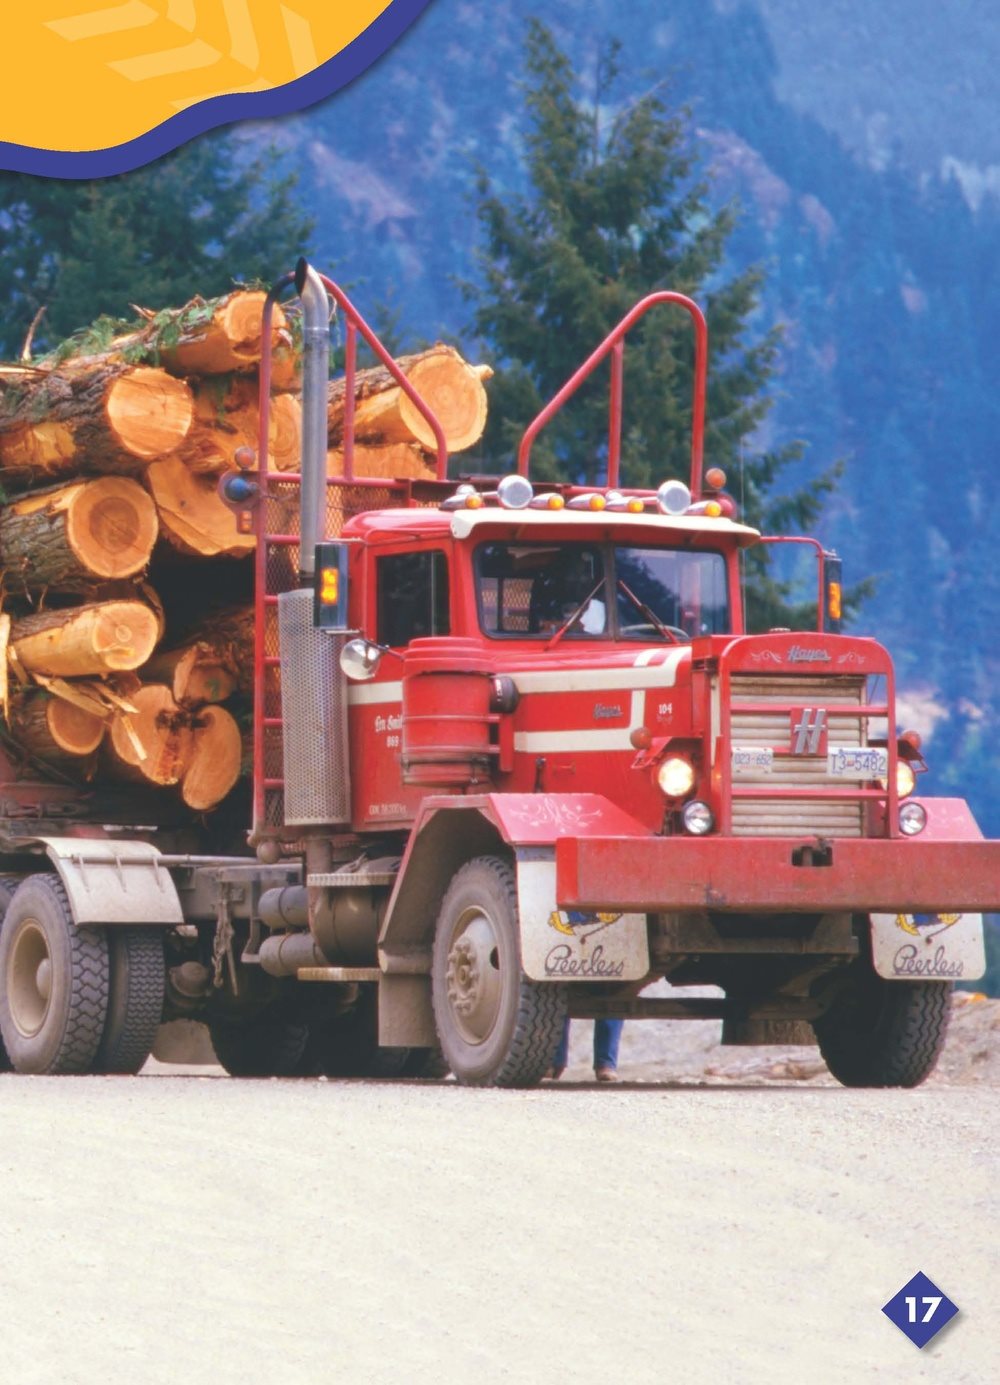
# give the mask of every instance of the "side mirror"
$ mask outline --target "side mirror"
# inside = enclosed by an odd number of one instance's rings
[[[377,673],[383,653],[381,647],[362,638],[357,638],[346,643],[341,651],[339,659],[341,670],[349,680],[360,682],[371,680]]]

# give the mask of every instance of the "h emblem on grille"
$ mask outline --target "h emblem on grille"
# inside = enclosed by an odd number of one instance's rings
[[[800,713],[792,713],[791,738],[791,753],[797,755],[818,755],[826,753],[827,724],[827,711],[823,709],[803,708]]]

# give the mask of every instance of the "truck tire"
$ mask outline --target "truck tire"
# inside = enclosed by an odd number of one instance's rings
[[[25,878],[15,891],[0,931],[0,1034],[16,1072],[31,1074],[65,1074],[89,1072],[101,1040],[107,1014],[109,989],[108,944],[103,929],[76,926],[63,885],[55,874],[37,874]]]
[[[0,927],[2,927],[2,921],[11,900],[14,892],[21,880],[20,876],[9,874],[0,874]],[[0,1072],[11,1071],[12,1065],[3,1043],[2,1037],[0,1037]]]
[[[565,986],[534,983],[523,975],[520,958],[517,892],[511,863],[497,857],[483,856],[470,861],[455,874],[443,900],[437,922],[432,959],[432,998],[440,1049],[451,1071],[461,1084],[524,1087],[538,1083],[553,1063],[568,1009]]]
[[[400,1077],[428,1080],[440,1080],[450,1075],[450,1068],[439,1048],[415,1048],[410,1050],[407,1058],[400,1072]]]
[[[216,1057],[226,1072],[235,1077],[288,1077],[301,1075],[301,1067],[309,1036],[309,1027],[303,1020],[290,1016],[282,1006],[265,1011],[240,1024],[217,1022],[209,1023],[209,1032]]]
[[[110,927],[106,930],[109,952],[110,983],[108,1011],[104,1030],[92,1068],[93,1072],[109,1074],[137,1074],[149,1057],[162,1016],[166,975],[162,935],[158,929],[135,927]]]
[[[846,1087],[913,1087],[924,1081],[934,1069],[943,1046],[950,1016],[952,985],[947,982],[897,982],[879,978],[866,958],[854,964],[854,973],[836,1002],[813,1023],[819,1049],[832,1075]]]
[[[310,1036],[301,1067],[303,1075],[349,1078],[392,1078],[402,1075],[411,1054],[411,1049],[380,1047],[378,1043],[377,991],[374,985],[364,985],[356,1003],[344,1012],[322,1019],[314,1015],[310,1019]]]

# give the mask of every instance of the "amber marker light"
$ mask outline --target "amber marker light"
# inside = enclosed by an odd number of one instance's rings
[[[548,494],[537,496],[530,502],[530,508],[543,509],[553,511],[562,510],[565,505],[565,501],[562,495],[553,492]]]
[[[706,501],[704,509],[704,514],[708,517],[716,518],[721,516],[723,512],[722,507],[717,501]]]
[[[470,493],[465,498],[464,504],[467,509],[476,509],[483,508],[484,504],[483,496],[478,493]]]
[[[335,605],[339,600],[340,578],[339,568],[334,567],[324,567],[321,575],[320,598],[321,603],[325,605]]]
[[[645,506],[643,500],[637,497],[633,497],[627,501],[625,508],[627,512],[635,514],[644,512]]]
[[[606,500],[604,496],[599,494],[594,494],[589,497],[588,508],[593,511],[603,511],[606,507]]]

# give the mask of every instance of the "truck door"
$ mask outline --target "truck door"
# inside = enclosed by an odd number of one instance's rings
[[[352,758],[355,769],[353,783],[355,823],[359,829],[377,829],[388,824],[408,825],[425,790],[403,787],[400,762],[402,722],[402,655],[412,639],[451,634],[451,590],[448,555],[443,548],[427,549],[368,553],[366,580],[373,599],[368,602],[367,636],[388,649],[372,682],[354,685],[350,691]]]

